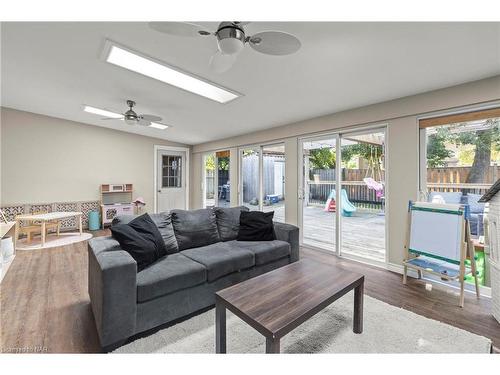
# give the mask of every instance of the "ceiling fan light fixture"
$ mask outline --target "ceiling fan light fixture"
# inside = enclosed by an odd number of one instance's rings
[[[220,25],[216,34],[219,48],[222,53],[230,55],[237,54],[244,48],[245,38],[245,34],[243,30],[232,23],[224,22]]]
[[[129,125],[135,125],[137,123],[137,119],[129,116],[128,116],[124,118],[125,123]]]
[[[244,45],[244,44],[241,40],[233,38],[226,38],[218,41],[219,44],[219,48],[223,54],[234,55],[232,54],[237,54],[243,49]]]

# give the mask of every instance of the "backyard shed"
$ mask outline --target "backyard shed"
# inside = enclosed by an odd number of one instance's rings
[[[487,224],[487,229],[485,232],[485,243],[488,248],[490,256],[491,282],[491,288],[493,312],[493,316],[500,322],[500,178],[481,198],[479,202],[484,203],[488,203]]]

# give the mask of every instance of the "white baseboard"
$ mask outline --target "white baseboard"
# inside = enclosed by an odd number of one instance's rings
[[[403,274],[403,266],[398,264],[388,263],[387,268],[388,270],[396,273]],[[489,287],[485,287],[480,285],[480,295],[491,299],[491,290]],[[434,283],[458,290],[460,289],[453,285],[444,282],[440,282],[436,280],[425,280],[429,282]],[[408,269],[408,277],[417,278],[418,276],[416,271],[412,269]],[[465,289],[466,292],[470,293],[475,294],[475,291]]]

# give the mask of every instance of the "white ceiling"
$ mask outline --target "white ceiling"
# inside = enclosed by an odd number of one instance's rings
[[[208,59],[217,47],[214,38],[180,38],[159,33],[149,29],[146,23],[107,23],[3,23],[1,39],[2,106],[24,110],[100,126],[138,133],[188,144],[195,144],[251,132],[313,117],[484,78],[500,74],[500,23],[325,23],[303,22],[280,23],[257,22],[246,26],[247,36],[265,30],[281,30],[297,35],[303,46],[296,54],[287,56],[266,56],[246,47],[231,70],[222,74],[211,72],[208,67]],[[106,38],[244,94],[241,98],[227,104],[221,104],[106,63],[99,58]],[[82,111],[82,105],[86,104],[115,111],[124,111],[126,98],[136,100],[138,113],[157,114],[173,127],[163,131],[149,128],[127,127],[122,121],[103,121],[99,117]],[[214,31],[217,23],[201,23]]]

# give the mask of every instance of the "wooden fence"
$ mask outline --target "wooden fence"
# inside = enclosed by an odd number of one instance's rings
[[[490,166],[487,172],[484,183],[465,183],[472,167],[427,168],[427,187],[429,191],[436,191],[447,192],[460,191],[464,193],[484,194],[500,176],[500,166]],[[344,169],[342,172],[342,188],[346,190],[350,201],[355,205],[359,207],[374,208],[380,208],[383,202],[382,198],[377,196],[374,190],[367,187],[363,180],[367,175],[367,169]],[[309,179],[306,186],[306,195],[309,204],[324,205],[331,191],[336,188],[335,169],[312,169],[309,174]],[[382,181],[378,181],[384,184],[385,178],[384,173],[382,173]]]
[[[269,194],[276,194],[280,196],[280,199],[284,199],[285,169],[285,157],[278,155],[264,155],[263,160],[263,197]],[[258,199],[259,193],[259,157],[254,154],[243,157],[242,162],[243,202],[249,202],[254,199]]]
[[[436,168],[427,168],[427,187],[429,191],[446,192],[450,192],[461,191],[465,193],[484,194],[500,176],[500,166],[490,166],[486,172],[486,175],[483,183],[468,183],[466,182],[472,167],[458,167]]]

